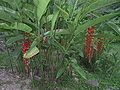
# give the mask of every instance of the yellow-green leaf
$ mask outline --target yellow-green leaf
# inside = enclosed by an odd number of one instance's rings
[[[23,57],[26,58],[30,58],[34,56],[39,53],[39,49],[35,46],[33,47],[32,47],[25,53]]]

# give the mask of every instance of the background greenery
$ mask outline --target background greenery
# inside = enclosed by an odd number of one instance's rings
[[[57,88],[64,90],[71,90],[69,89],[78,90],[103,90],[110,87],[114,90],[120,88],[120,39],[120,1],[118,0],[0,0],[0,32],[3,32],[2,38],[4,38],[5,43],[4,43],[6,51],[4,53],[0,53],[0,68],[11,68],[14,72],[16,71],[24,75],[31,75],[30,73],[32,71],[32,76],[33,82],[31,83],[33,87],[43,88],[43,90]],[[86,34],[86,29],[93,25],[95,29],[94,39],[94,43],[97,43],[97,37],[104,38],[104,49],[101,55],[96,55],[98,56],[93,55],[92,63],[88,63],[85,57],[84,47]],[[28,38],[31,42],[31,48],[27,51],[26,55],[22,55],[22,44],[24,38]],[[26,74],[24,67],[23,58],[29,58],[30,71],[29,73]],[[87,80],[96,80],[100,83],[98,87],[86,83]],[[96,48],[94,45],[94,51]],[[84,66],[84,62],[87,63]],[[38,77],[36,80],[36,76]]]

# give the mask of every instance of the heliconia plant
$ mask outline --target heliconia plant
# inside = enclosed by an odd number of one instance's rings
[[[28,73],[28,70],[32,71],[36,71],[37,68],[37,75],[40,75],[40,82],[45,85],[50,85],[51,82],[55,86],[60,80],[64,79],[64,76],[68,76],[72,77],[71,71],[72,72],[74,72],[78,77],[76,78],[85,80],[87,79],[87,75],[85,70],[81,63],[78,62],[84,60],[89,60],[90,63],[93,58],[94,58],[94,52],[97,52],[100,56],[103,51],[104,45],[104,40],[102,37],[97,39],[96,43],[94,43],[94,37],[96,40],[95,32],[96,34],[98,27],[99,29],[101,25],[103,22],[103,24],[109,21],[113,18],[118,17],[120,14],[118,11],[107,13],[102,13],[98,10],[100,10],[106,6],[111,5],[115,3],[119,3],[120,1],[120,0],[12,0],[16,3],[14,4],[16,5],[10,4],[10,0],[1,0],[2,3],[4,3],[0,8],[0,30],[7,32],[9,32],[6,34],[10,36],[7,41],[8,46],[13,45],[14,47],[15,43],[13,42],[19,41],[23,43],[17,43],[16,47],[20,45],[21,45],[22,49],[22,57],[24,63],[25,69]],[[21,51],[18,51],[19,55],[14,57],[20,58],[21,52]],[[92,19],[88,18],[88,16],[92,16]],[[26,32],[29,36],[24,35]],[[83,54],[85,51],[85,59]],[[32,72],[33,76],[36,73]],[[31,57],[32,59],[33,60],[29,61]],[[84,50],[82,50],[82,49],[84,45]],[[85,36],[85,32],[87,32],[86,34]]]

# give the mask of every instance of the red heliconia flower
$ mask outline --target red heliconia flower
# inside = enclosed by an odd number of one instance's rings
[[[24,43],[22,45],[22,53],[25,54],[30,47],[30,40],[25,38],[24,39]],[[26,71],[28,71],[29,63],[28,64],[28,59],[24,58],[23,59],[25,66]]]
[[[94,33],[95,31],[93,27],[90,27],[87,29],[87,33],[85,43],[85,55],[87,59],[88,57],[91,61],[93,54],[94,48],[93,47],[93,43]]]
[[[93,27],[89,27],[87,31],[88,34],[93,36],[94,32],[94,28]]]
[[[104,43],[103,42],[104,39],[102,38],[98,38],[97,41],[96,46],[97,54],[101,54],[102,52]]]

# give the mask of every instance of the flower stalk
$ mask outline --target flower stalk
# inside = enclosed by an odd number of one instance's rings
[[[92,59],[94,50],[93,46],[93,42],[94,34],[95,31],[93,27],[89,27],[87,30],[87,33],[85,41],[85,57],[89,59],[90,61]]]

